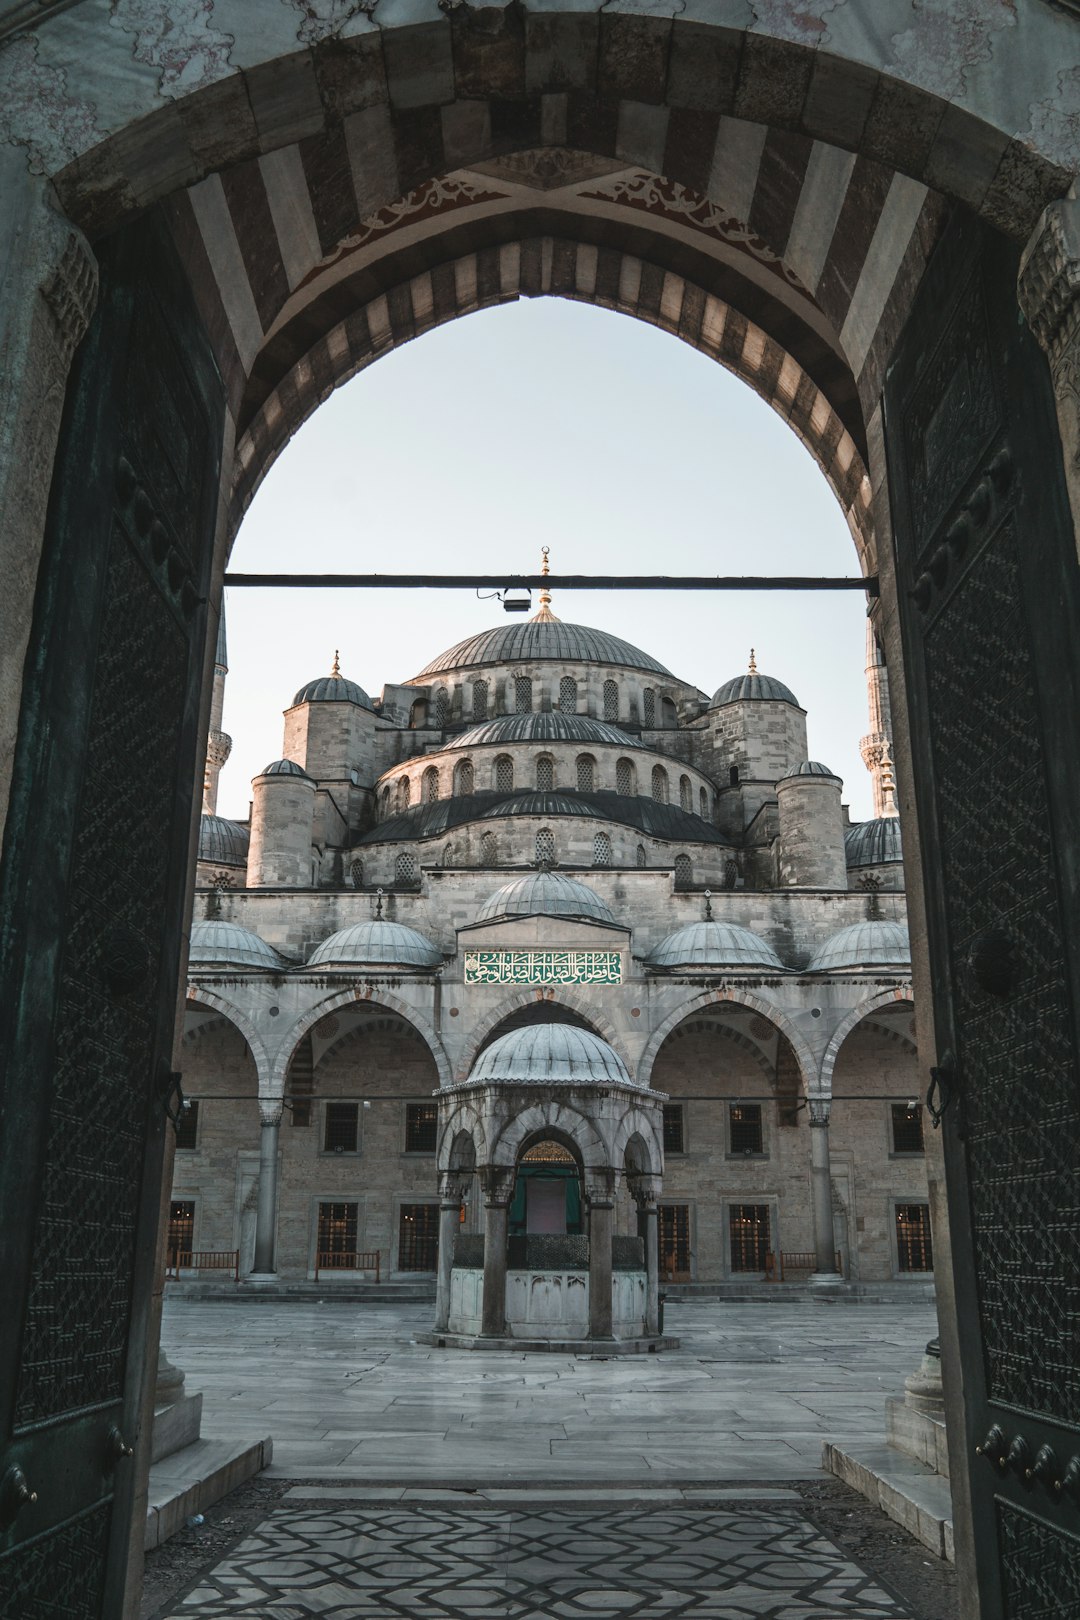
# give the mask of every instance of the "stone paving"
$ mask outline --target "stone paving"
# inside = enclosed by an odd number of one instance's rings
[[[677,1484],[693,1480],[757,1482],[819,1476],[822,1439],[878,1444],[883,1436],[884,1397],[899,1392],[937,1326],[932,1306],[768,1305],[692,1302],[668,1307],[668,1329],[680,1335],[681,1349],[653,1356],[615,1359],[432,1349],[413,1342],[430,1320],[431,1305],[166,1302],[162,1344],[187,1375],[189,1391],[204,1391],[204,1435],[272,1434],[275,1476],[388,1484],[527,1481]]]

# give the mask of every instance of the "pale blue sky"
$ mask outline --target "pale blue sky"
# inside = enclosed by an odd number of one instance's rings
[[[338,391],[299,432],[264,481],[238,537],[230,566],[241,571],[531,572],[548,543],[553,570],[586,573],[857,574],[854,545],[828,484],[789,428],[741,381],[670,335],[626,317],[556,298],[507,305],[458,320],[392,352]],[[869,779],[857,751],[866,723],[864,664],[865,606],[862,594],[563,593],[552,602],[558,617],[618,633],[709,694],[745,666],[753,644],[760,669],[787,682],[808,712],[809,752],[843,776],[854,820],[870,815]],[[230,666],[224,722],[235,743],[221,780],[219,814],[246,817],[252,776],[282,752],[282,712],[299,685],[329,669],[337,646],[343,671],[376,697],[385,681],[404,681],[456,640],[508,620],[500,605],[465,592],[231,591],[227,603]]]

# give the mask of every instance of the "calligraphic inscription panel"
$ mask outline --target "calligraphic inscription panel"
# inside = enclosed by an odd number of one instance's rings
[[[620,951],[566,950],[494,950],[465,952],[465,984],[516,985],[551,984],[618,984],[622,982],[622,956]]]

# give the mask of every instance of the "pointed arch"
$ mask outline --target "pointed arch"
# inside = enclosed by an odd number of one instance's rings
[[[610,1147],[604,1141],[595,1123],[567,1103],[554,1097],[537,1102],[507,1120],[502,1129],[490,1144],[490,1163],[508,1168],[515,1166],[523,1143],[532,1135],[554,1132],[570,1138],[579,1151],[584,1170],[605,1168],[612,1162]]]
[[[423,1038],[437,1067],[440,1087],[451,1084],[452,1079],[451,1068],[441,1040],[433,1026],[425,1016],[396,995],[380,986],[360,985],[327,996],[305,1012],[283,1033],[281,1043],[273,1055],[268,1095],[280,1102],[284,1093],[286,1076],[294,1052],[302,1039],[326,1015],[341,1008],[358,1003],[384,1007],[412,1025]]]
[[[490,1012],[482,1025],[478,1027],[459,1059],[456,1078],[460,1081],[467,1080],[477,1058],[502,1023],[519,1011],[542,1004],[554,1007],[564,1006],[583,1020],[590,1029],[613,1048],[627,1067],[628,1074],[633,1072],[617,1032],[595,1003],[584,993],[567,986],[559,986],[557,992],[540,987],[520,991],[507,997]]]
[[[249,1017],[233,1003],[216,993],[195,984],[188,984],[186,998],[188,1002],[215,1012],[233,1024],[246,1041],[256,1067],[259,1099],[271,1095],[271,1084],[272,1064],[264,1041]]]
[[[734,1004],[753,1010],[773,1025],[788,1041],[798,1064],[803,1085],[808,1095],[814,1094],[818,1073],[818,1064],[810,1046],[788,1017],[772,1003],[750,990],[732,986],[723,986],[705,992],[671,1013],[652,1033],[637,1068],[638,1084],[651,1088],[651,1075],[657,1057],[668,1036],[685,1021],[719,1004]]]
[[[831,1096],[833,1073],[840,1050],[849,1034],[869,1015],[884,1008],[914,1003],[913,989],[909,982],[866,998],[847,1013],[832,1033],[821,1062],[820,1069],[812,1095],[820,1099]]]

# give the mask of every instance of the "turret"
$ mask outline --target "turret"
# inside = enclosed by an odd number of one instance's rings
[[[296,693],[292,703],[285,713],[284,753],[301,764],[308,774],[320,782],[349,781],[354,771],[362,784],[370,788],[375,778],[375,715],[372,700],[359,684],[342,676],[336,651],[330,675],[310,681]]]
[[[231,752],[232,740],[222,729],[225,678],[227,673],[227,653],[224,609],[222,609],[218,625],[206,761],[204,772],[203,809],[207,815],[216,815],[219,774]]]
[[[247,887],[310,887],[313,882],[312,854],[315,783],[303,768],[288,758],[271,762],[252,782],[252,809],[247,874]]]
[[[841,797],[843,781],[818,761],[803,761],[796,770],[783,777],[775,786],[779,810],[778,877],[780,886],[842,890],[848,885]]]
[[[748,671],[725,682],[713,696],[708,710],[717,756],[715,771],[718,781],[729,777],[731,770],[737,771],[739,780],[775,782],[805,760],[807,751],[806,716],[792,692],[780,680],[759,673],[752,648]]]

